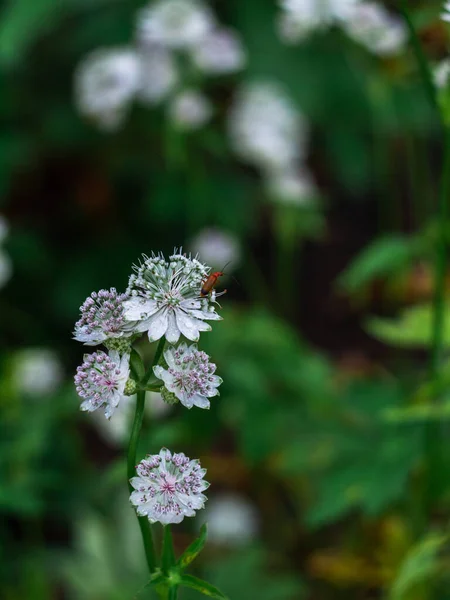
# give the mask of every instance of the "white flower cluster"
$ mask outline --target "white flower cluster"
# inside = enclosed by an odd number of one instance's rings
[[[373,53],[382,56],[395,55],[403,49],[407,40],[407,33],[406,28],[400,18],[392,14],[377,2],[360,0],[279,0],[282,10],[278,23],[279,34],[283,41],[290,44],[294,44],[308,38],[314,31],[326,29],[333,25],[337,25],[343,28],[350,37]]]
[[[441,19],[446,22],[449,22],[450,24],[450,0],[446,0],[443,6],[441,15]]]
[[[184,81],[187,61],[190,71],[195,70],[198,77],[219,76],[237,72],[245,66],[246,56],[241,40],[235,32],[221,26],[210,9],[199,0],[157,0],[140,10],[137,18],[136,39],[130,46],[95,50],[82,61],[75,75],[75,90],[76,104],[80,112],[95,121],[102,129],[115,130],[121,126],[133,101],[137,100],[146,105],[155,106],[168,100],[168,115],[178,129],[189,130],[197,129],[210,120],[213,111],[209,101],[198,89],[189,89]]]
[[[130,276],[126,293],[120,294],[113,288],[92,293],[80,307],[81,316],[75,326],[74,338],[88,346],[103,344],[108,349],[108,353],[101,350],[86,354],[74,377],[76,391],[81,399],[81,409],[90,413],[102,408],[108,420],[118,413],[117,435],[123,435],[123,426],[128,422],[129,402],[126,398],[138,391],[160,389],[162,398],[169,404],[179,403],[190,409],[194,406],[205,409],[210,408],[210,398],[217,396],[222,379],[215,374],[216,368],[206,353],[198,349],[197,344],[186,344],[181,338],[197,343],[201,331],[209,331],[211,327],[208,322],[222,319],[217,313],[214,284],[207,284],[211,270],[195,257],[176,250],[167,260],[162,254],[143,257]],[[130,481],[136,491],[130,497],[139,515],[147,515],[151,521],[159,521],[164,524],[180,522],[186,516],[193,516],[196,510],[203,507],[206,497],[201,493],[208,485],[203,480],[204,472],[195,461],[191,461],[182,454],[172,454],[164,448],[159,455],[148,457],[137,468],[138,476]],[[147,375],[135,381],[130,362],[133,343],[145,331],[150,342],[161,340],[160,345],[168,343],[159,363],[153,366],[154,382],[149,388]]]
[[[283,202],[302,204],[314,199],[318,195],[304,161],[307,151],[308,127],[305,119],[280,85],[271,81],[247,83],[238,91],[229,116],[229,129],[232,146],[237,155],[260,170],[265,178],[269,192],[275,199]]]

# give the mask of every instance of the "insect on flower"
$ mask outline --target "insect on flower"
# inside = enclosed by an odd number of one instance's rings
[[[217,271],[212,273],[206,278],[202,284],[202,287],[200,292],[200,296],[203,297],[211,296],[213,293],[216,298],[215,290],[214,289],[218,282],[219,278],[225,275],[224,268],[230,263],[228,262],[222,269],[221,271]],[[225,289],[217,295],[223,295],[228,291]]]

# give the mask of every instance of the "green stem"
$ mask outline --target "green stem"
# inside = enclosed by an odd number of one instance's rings
[[[140,390],[137,394],[136,408],[134,420],[131,433],[127,456],[127,469],[128,485],[130,493],[134,490],[130,483],[130,479],[135,476],[135,468],[136,462],[137,446],[142,425],[145,406],[145,390]],[[138,517],[139,526],[141,531],[147,563],[150,574],[154,572],[156,568],[156,558],[154,549],[151,525],[146,517]]]
[[[165,337],[162,337],[159,342],[153,359],[152,363],[147,370],[144,375],[141,382],[145,387],[153,375],[153,367],[158,364],[163,352],[165,344]]]
[[[176,563],[171,529],[170,525],[166,525],[164,528],[162,555],[162,570],[165,575],[170,578],[170,570]],[[177,600],[177,586],[167,584],[165,591],[167,600]]]

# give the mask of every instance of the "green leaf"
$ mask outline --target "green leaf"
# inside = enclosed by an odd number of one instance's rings
[[[143,377],[145,373],[145,369],[141,357],[135,349],[131,349],[130,362],[131,373],[133,374],[137,381],[140,381]]]
[[[356,257],[348,268],[340,275],[337,281],[338,285],[348,293],[357,291],[373,281],[375,278],[390,275],[408,265],[412,258],[417,254],[420,247],[417,238],[409,238],[401,236],[388,236],[377,240],[367,247]]]
[[[211,584],[198,578],[191,575],[184,574],[180,578],[180,585],[193,589],[197,591],[206,596],[220,600],[227,600],[227,597],[217,588]]]
[[[177,565],[179,568],[184,570],[188,565],[192,563],[204,547],[207,539],[207,525],[206,523],[201,526],[199,537],[193,542],[187,548],[180,557],[177,563]]]
[[[405,310],[396,319],[373,317],[368,320],[366,324],[367,331],[375,337],[385,343],[395,346],[407,348],[414,348],[427,347],[431,344],[433,323],[433,310],[430,304],[411,307]],[[446,316],[444,324],[443,339],[445,346],[450,346],[450,306],[446,307]]]
[[[170,525],[166,525],[164,528],[164,532],[162,554],[162,568],[164,573],[168,574],[171,567],[175,566],[175,556],[174,552],[172,535]]]
[[[418,586],[423,586],[426,590],[430,581],[435,575],[438,568],[438,554],[444,545],[448,540],[448,536],[436,534],[431,534],[411,549],[402,563],[389,592],[389,600],[402,600],[408,598],[409,591],[417,590]],[[419,594],[417,597],[424,597]]]

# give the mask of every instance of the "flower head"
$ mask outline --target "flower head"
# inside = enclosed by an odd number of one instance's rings
[[[177,128],[184,130],[194,130],[199,128],[208,122],[212,114],[212,108],[208,99],[203,94],[193,89],[184,91],[175,97],[169,109],[169,113],[171,120]]]
[[[363,45],[370,51],[382,56],[388,56],[396,54],[405,46],[407,39],[407,32],[404,23],[397,17],[388,12],[382,5],[370,1],[368,2],[362,2],[355,6],[345,24],[345,28],[348,35]]]
[[[141,52],[141,60],[142,78],[138,92],[138,96],[141,101],[152,105],[156,105],[166,98],[174,89],[178,82],[179,77],[174,58],[171,52],[165,48],[153,45],[149,45],[148,47],[144,47]]]
[[[214,374],[216,370],[216,365],[209,362],[209,356],[204,352],[197,349],[196,345],[187,346],[186,344],[181,344],[177,347],[167,349],[164,354],[168,369],[158,365],[153,369],[156,376],[164,382],[165,388],[175,395],[184,406],[190,409],[194,406],[201,408],[210,408],[210,403],[208,399],[219,394],[218,387],[222,382],[221,378]]]
[[[138,22],[138,38],[143,43],[153,43],[172,48],[183,48],[191,46],[203,38],[214,26],[214,19],[209,9],[197,0],[158,0],[140,11]]]
[[[139,87],[141,78],[141,64],[139,56],[132,48],[123,48],[100,49],[93,52],[81,63],[75,76],[75,88],[76,102],[81,113],[96,120],[101,127],[111,130],[117,129],[122,123],[129,105],[133,99]]]
[[[127,294],[118,294],[114,287],[109,290],[102,289],[98,292],[94,292],[88,297],[80,308],[81,317],[75,325],[74,339],[88,345],[94,346],[108,341],[108,340],[131,336],[131,324],[125,320],[123,312],[123,303],[127,298]]]
[[[441,15],[441,18],[443,21],[450,22],[450,0],[446,0],[446,1],[443,7]]]
[[[138,476],[131,479],[130,482],[135,491],[131,492],[130,501],[135,506],[138,516],[147,516],[150,522],[159,522],[165,525],[172,523],[180,523],[186,516],[190,517],[194,516],[196,511],[203,508],[207,498],[202,492],[210,486],[203,478],[206,472],[200,465],[198,460],[191,460],[182,453],[172,453],[164,447],[158,455],[149,455],[136,466]]]
[[[134,267],[136,272],[130,278],[127,292],[131,299],[124,302],[125,318],[131,321],[136,321],[135,330],[140,332],[147,331],[151,342],[158,340],[163,336],[172,344],[177,343],[181,334],[193,341],[198,341],[201,331],[209,331],[212,327],[204,321],[222,319],[216,312],[211,298],[200,296],[202,284],[208,276],[210,269],[194,258],[176,252],[168,261],[161,255],[146,257],[140,265]]]
[[[193,252],[214,268],[221,270],[226,266],[227,272],[231,271],[237,267],[241,257],[241,248],[238,238],[232,234],[223,230],[212,228],[207,228],[202,230],[191,240],[190,245]]]
[[[30,396],[44,396],[48,394],[54,393],[63,380],[63,370],[61,362],[56,353],[49,349],[45,348],[28,348],[18,353],[16,360],[14,362],[13,379],[16,386],[19,391]]]
[[[208,523],[208,540],[220,544],[238,545],[248,543],[256,538],[259,532],[260,526],[260,520],[256,507],[246,497],[233,493],[223,493],[220,495],[210,498],[205,513],[205,519]]]
[[[246,57],[244,49],[241,41],[234,31],[225,29],[216,29],[205,35],[193,49],[192,54],[193,61],[197,68],[208,74],[226,74],[235,72],[240,70],[245,66]]]
[[[125,388],[130,373],[129,362],[130,354],[125,354],[121,357],[117,351],[110,351],[109,355],[101,351],[89,355],[85,355],[83,364],[77,368],[77,372],[74,379],[77,393],[82,399],[81,410],[92,412],[100,408],[104,409],[106,417],[109,419],[125,394]]]
[[[268,191],[272,199],[281,204],[303,206],[313,204],[318,195],[318,191],[311,174],[305,167],[296,171],[284,171],[273,174],[269,177],[267,183]]]

